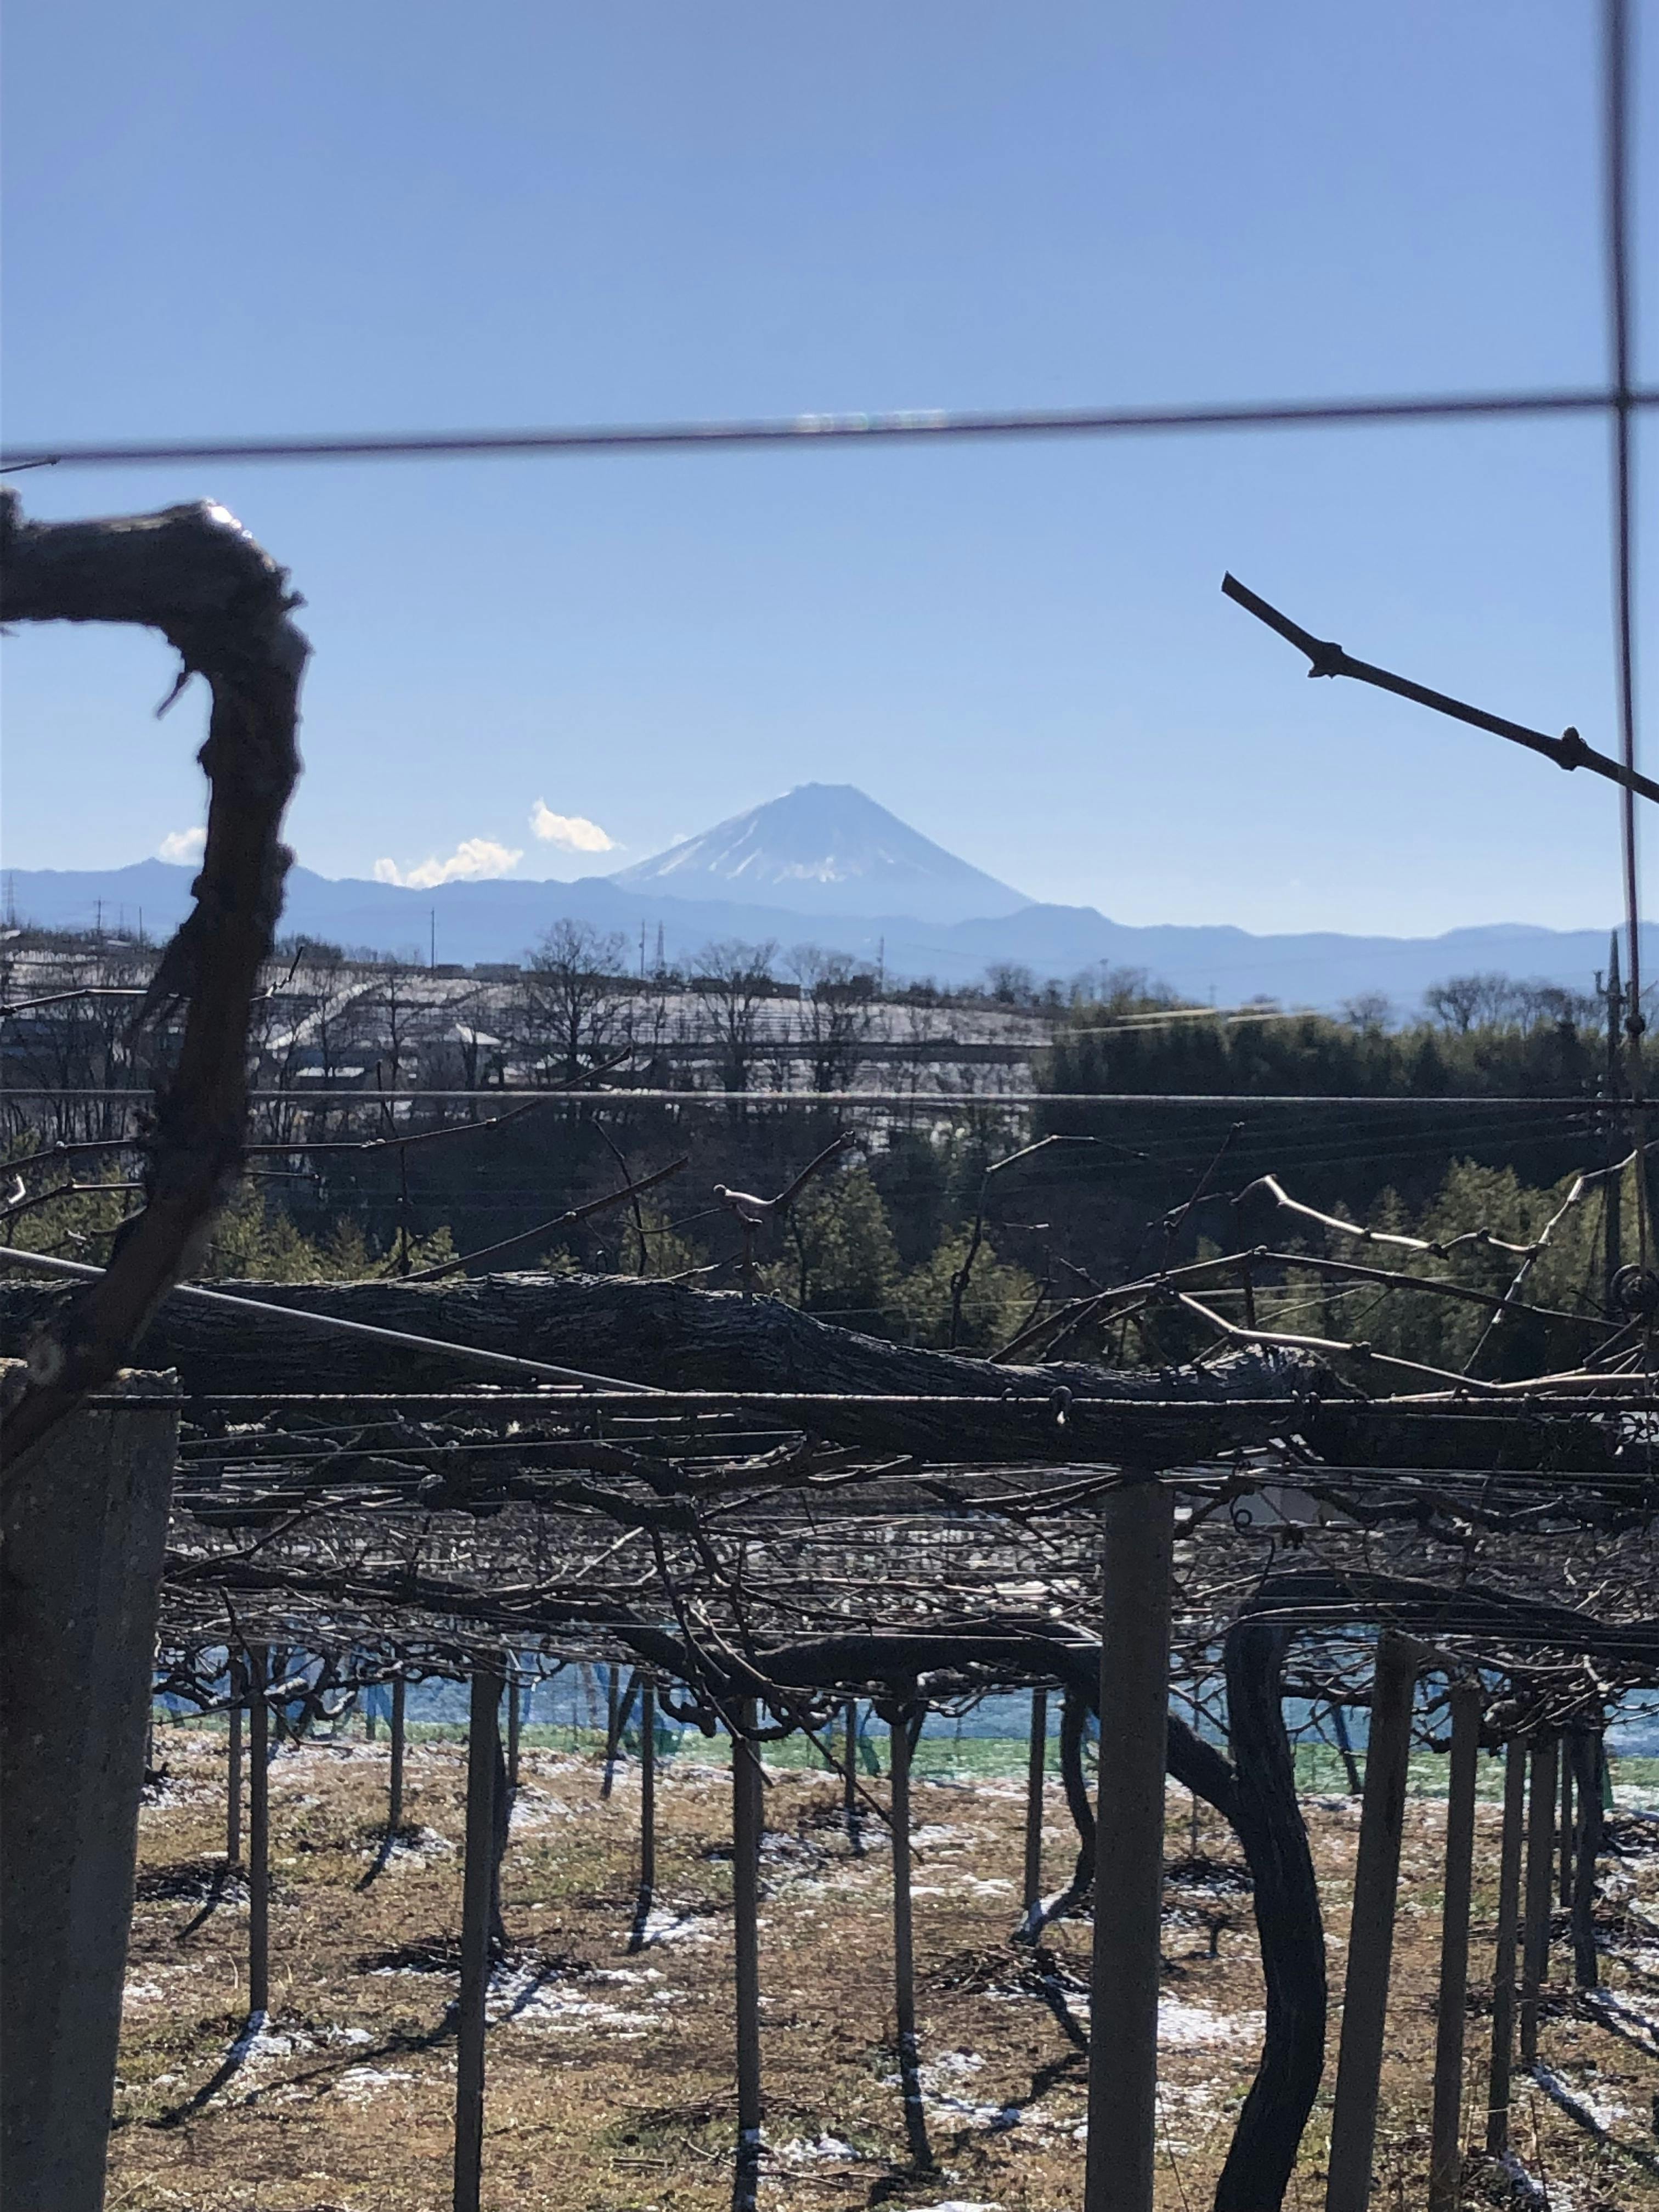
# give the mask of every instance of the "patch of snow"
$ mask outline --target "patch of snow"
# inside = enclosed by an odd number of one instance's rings
[[[1247,2043],[1258,2041],[1265,2030],[1265,2014],[1256,2012],[1221,2013],[1211,2008],[1160,1998],[1158,2011],[1158,2039],[1160,2045],[1177,2049],[1222,2043]]]
[[[1017,2105],[982,2103],[959,2094],[952,2084],[961,2085],[984,2067],[985,2060],[980,2053],[961,2050],[943,2051],[918,2068],[918,2077],[927,2108],[998,2134],[1021,2124],[1023,2109]],[[884,2086],[901,2088],[902,2078],[896,2073],[883,2076]]]
[[[578,1810],[586,1810],[550,1793],[520,1787],[513,1801],[508,1828],[512,1834],[533,1833],[577,1816]]]
[[[713,1941],[714,1925],[711,1916],[678,1911],[668,1907],[654,1907],[647,1917],[643,1933],[643,1943],[702,1943]]]
[[[490,2007],[491,2016],[514,2025],[562,2033],[580,2033],[591,2028],[642,2033],[652,2025],[649,2016],[582,1998],[556,1988],[536,1990],[521,2002],[510,2005],[501,2000]]]
[[[1559,2182],[1554,2185],[1555,2197],[1549,2196],[1511,2151],[1504,2154],[1498,2162],[1522,2201],[1531,2212],[1572,2212],[1572,2201],[1564,2194]]]
[[[337,2093],[354,2102],[368,2102],[386,2087],[398,2082],[411,2081],[416,2078],[412,2073],[403,2069],[380,2069],[366,2064],[346,2069],[335,2085]]]
[[[1575,2105],[1602,2130],[1610,2134],[1617,2124],[1632,2117],[1628,2106],[1596,2100],[1583,2083],[1571,2084],[1551,2069],[1540,2063],[1532,2069],[1535,2079],[1556,2101],[1570,2111]]]
[[[421,1827],[394,1842],[385,1857],[387,1866],[410,1862],[422,1863],[453,1856],[458,1848],[455,1843],[438,1832],[427,1827]],[[363,1856],[375,1857],[379,1856],[378,1847],[365,1849]]]
[[[251,2014],[242,2033],[233,2046],[229,2057],[240,2066],[266,2059],[288,2057],[314,2047],[313,2039],[301,2030],[276,2031],[270,2027],[268,2013]]]
[[[1581,1991],[1581,2001],[1593,2009],[1601,2011],[1621,2026],[1647,2038],[1659,2055],[1659,2021],[1631,2003],[1619,1993],[1605,1990]]]
[[[826,2132],[813,2141],[798,2138],[777,2147],[775,2155],[786,2165],[799,2166],[823,2161],[848,2161],[857,2160],[860,2154],[848,2142]]]
[[[581,1995],[562,1982],[544,1975],[544,1969],[533,1962],[519,1967],[500,1967],[491,1976],[486,2010],[491,2020],[562,2033],[578,2033],[591,2027],[641,2033],[653,2023],[648,2014],[623,2009]]]

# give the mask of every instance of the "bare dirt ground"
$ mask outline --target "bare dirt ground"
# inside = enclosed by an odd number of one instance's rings
[[[272,1765],[272,2014],[258,2035],[246,2035],[245,1897],[223,1863],[224,1738],[165,1727],[157,1747],[171,1778],[144,1811],[108,2203],[112,2212],[428,2212],[449,2199],[464,1762],[455,1745],[410,1747],[406,1837],[376,1874],[386,1784],[386,1745],[310,1743]],[[1017,1783],[916,1784],[919,2007],[936,2172],[919,2176],[905,2164],[891,2035],[889,1849],[872,1821],[856,1856],[842,1826],[833,1778],[775,1772],[768,1792],[762,1932],[768,2148],[762,2201],[769,2212],[890,2203],[960,2212],[1054,2212],[1078,2203],[1082,2173],[1088,1923],[1060,1931],[1047,1983],[1007,1940],[1018,1914],[1022,1793]],[[730,1784],[724,1770],[675,1760],[659,1789],[659,1881],[648,1943],[630,1956],[638,1784],[625,1768],[606,1804],[593,1760],[527,1749],[502,1886],[511,1953],[495,1976],[483,2201],[496,2212],[616,2212],[649,2206],[714,2212],[731,2197]],[[1532,2083],[1516,2085],[1515,2145],[1558,2212],[1626,2212],[1659,2203],[1658,2043],[1659,1850],[1607,1861],[1607,1971],[1617,2026],[1593,2020],[1563,1991],[1544,2032],[1553,2074],[1624,2151],[1601,2143]],[[1160,2212],[1206,2208],[1255,2056],[1263,2002],[1249,1910],[1230,1840],[1212,1817],[1194,1863],[1187,1799],[1171,1792],[1163,2017]],[[1443,1810],[1431,1801],[1410,1808],[1375,2200],[1400,2212],[1424,2205]],[[1334,2000],[1340,1995],[1358,1802],[1316,1800],[1308,1813],[1327,1904]],[[1488,1971],[1497,1855],[1496,1808],[1481,1806],[1474,1972]],[[1322,2203],[1328,2104],[1321,2100],[1290,2202],[1304,2212]],[[1471,2104],[1484,2106],[1488,1988],[1472,1990],[1467,2074]],[[1051,1792],[1049,1885],[1069,1870],[1071,1830]],[[1471,2183],[1470,2203],[1504,2199]]]

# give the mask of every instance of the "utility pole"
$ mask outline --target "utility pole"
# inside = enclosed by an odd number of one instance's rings
[[[1624,993],[1621,986],[1618,932],[1610,936],[1610,954],[1606,994],[1607,1026],[1606,1094],[1608,1103],[1607,1127],[1607,1166],[1614,1170],[1622,1157],[1623,1134],[1615,1104],[1620,1092]],[[1611,1172],[1606,1180],[1604,1214],[1605,1253],[1604,1257],[1605,1303],[1610,1314],[1613,1304],[1613,1285],[1622,1263],[1622,1177]]]
[[[435,969],[435,906],[429,910],[429,969]]]

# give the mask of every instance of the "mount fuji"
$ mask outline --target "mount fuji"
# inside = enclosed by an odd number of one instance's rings
[[[1382,991],[1404,1009],[1444,977],[1486,969],[1586,989],[1607,956],[1606,929],[1559,933],[1512,923],[1461,929],[1434,938],[1368,938],[1328,932],[1260,936],[1221,925],[1121,925],[1093,908],[1036,902],[949,853],[852,787],[808,783],[617,873],[568,882],[509,878],[449,882],[430,890],[375,881],[326,878],[297,866],[288,877],[282,931],[346,945],[454,963],[515,963],[553,923],[566,918],[621,937],[643,963],[653,938],[671,961],[690,965],[710,940],[733,939],[788,946],[806,939],[898,980],[930,977],[954,986],[980,980],[991,963],[1024,964],[1037,977],[1066,979],[1098,964],[1138,968],[1188,997],[1233,1005],[1262,994],[1290,1005],[1334,1010],[1359,994]],[[40,926],[78,930],[137,924],[152,937],[175,928],[190,907],[193,869],[153,860],[112,870],[6,872],[6,902],[16,917]],[[1659,968],[1659,927],[1644,931],[1649,957]]]
[[[620,890],[637,896],[715,901],[792,910],[808,917],[899,916],[933,925],[1007,917],[1035,902],[945,850],[851,785],[806,783],[608,878]]]

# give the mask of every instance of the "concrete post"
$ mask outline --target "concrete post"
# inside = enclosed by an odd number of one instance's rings
[[[1042,1899],[1042,1874],[1047,1740],[1047,1692],[1041,1688],[1032,1691],[1024,1836],[1023,1904],[1027,1917]]]
[[[392,1679],[390,1728],[390,1766],[388,1809],[388,1831],[394,1838],[404,1824],[406,1692],[407,1684],[401,1674]]]
[[[1365,2212],[1370,2196],[1376,2126],[1384,2039],[1417,1660],[1412,1644],[1387,1629],[1379,1637],[1375,1668],[1328,2174],[1326,2212]]]
[[[858,1705],[856,1698],[846,1703],[844,1716],[843,1813],[849,1841],[855,1851],[862,1848],[860,1831],[857,1774],[858,1741]]]
[[[1595,1931],[1595,1907],[1597,1864],[1604,1837],[1601,1798],[1602,1738],[1600,1728],[1576,1728],[1569,1740],[1569,1753],[1574,1773],[1577,1808],[1573,1892],[1571,1902],[1571,1929],[1576,1987],[1592,1990],[1599,1984],[1599,1965]]]
[[[1524,1741],[1514,1741],[1507,1746],[1493,1985],[1493,2006],[1486,2148],[1492,2157],[1501,2159],[1509,2150],[1509,2118],[1513,2052],[1520,1889],[1526,1789],[1527,1748]]]
[[[620,1730],[619,1709],[620,1696],[618,1670],[614,1662],[606,1667],[607,1709],[605,1748],[600,1797],[608,1800],[612,1792]]]
[[[247,1875],[249,1896],[249,2014],[263,2017],[269,2009],[269,1711],[267,1703],[268,1660],[264,1646],[252,1646],[248,1652],[249,1714],[249,1846]]]
[[[1482,1701],[1478,1684],[1457,1685],[1451,1692],[1452,1731],[1446,1830],[1441,1966],[1438,1995],[1431,2152],[1430,2212],[1456,2212],[1462,2199],[1462,2094],[1477,1776]]]
[[[246,1695],[245,1668],[233,1655],[228,1662],[228,1686],[229,1698],[227,1790],[226,1852],[228,1864],[234,1868],[240,1863],[241,1850],[243,1768],[243,1700]]]
[[[909,1708],[896,1705],[887,1708],[890,1743],[891,1819],[896,2028],[907,2142],[913,2161],[919,2168],[932,2169],[921,2081],[915,2010],[911,1863],[911,1832]]]
[[[471,1680],[459,1995],[457,2018],[457,2090],[453,2203],[455,2212],[479,2212],[484,2112],[486,2006],[494,1880],[496,1770],[500,1754],[499,1714],[503,1681],[500,1664],[476,1664]]]
[[[737,1711],[740,1732],[732,1738],[733,1824],[733,1867],[738,2142],[732,2201],[734,2212],[755,2212],[758,2190],[763,2104],[759,2009],[758,1875],[763,1817],[763,1787],[758,1752],[749,1734],[757,1722],[756,1701],[743,1699]]]
[[[1553,1904],[1558,1741],[1553,1731],[1544,1730],[1534,1740],[1529,1763],[1529,1796],[1526,1858],[1520,2033],[1522,2058],[1530,2067],[1538,2058],[1540,1992],[1548,1974],[1551,1911]]]
[[[640,1703],[641,1737],[640,1771],[640,1860],[634,1948],[643,1944],[654,1894],[656,1860],[656,1698],[654,1686],[647,1680],[641,1685]]]
[[[1564,1733],[1559,1757],[1559,1904],[1562,1910],[1569,1909],[1572,1902],[1576,1856],[1574,1791],[1574,1767],[1571,1730]]]
[[[1103,1612],[1087,2148],[1083,2212],[1152,2212],[1156,2167],[1158,2040],[1174,1494],[1154,1477],[1129,1480],[1108,1496],[1103,1511]]]
[[[125,1405],[76,1412],[5,1469],[0,1502],[5,1595],[0,1610],[0,2179],[7,2203],[52,2212],[96,2212],[102,2201],[106,2142],[112,2101],[161,1577],[176,1441],[178,1401],[172,1377],[129,1371],[109,1388]]]

